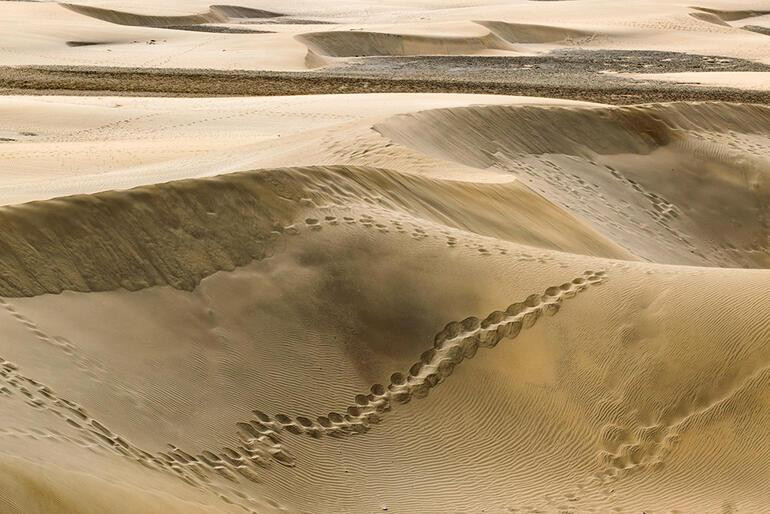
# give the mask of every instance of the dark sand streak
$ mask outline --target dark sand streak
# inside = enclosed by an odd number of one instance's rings
[[[47,95],[62,95],[181,96],[185,97],[226,96],[259,96],[397,92],[494,94],[562,98],[621,105],[626,104],[677,101],[728,101],[770,105],[770,92],[716,87],[694,87],[665,83],[637,83],[620,80],[608,83],[592,83],[589,77],[578,83],[571,80],[559,85],[497,79],[477,82],[440,77],[434,78],[392,78],[358,76],[354,77],[326,72],[287,72],[148,69],[102,67],[0,67],[0,94]]]

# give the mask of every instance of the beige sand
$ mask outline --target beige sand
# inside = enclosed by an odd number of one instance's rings
[[[767,3],[757,0],[724,1],[704,0],[694,6],[661,0],[595,0],[538,2],[519,0],[511,2],[483,1],[406,1],[378,4],[369,0],[336,0],[287,2],[272,0],[247,0],[237,5],[260,11],[228,10],[200,1],[149,2],[94,1],[63,5],[53,2],[1,2],[0,11],[0,63],[12,65],[71,65],[235,69],[301,70],[329,64],[352,55],[478,54],[495,55],[534,55],[558,48],[662,50],[745,58],[770,63],[770,36],[742,29],[746,25],[768,26]],[[272,33],[233,34],[168,29],[164,26],[207,26],[258,29]],[[719,15],[698,8],[717,10]]]
[[[683,72],[679,73],[647,74],[627,74],[632,78],[651,81],[665,81],[688,84],[698,86],[721,86],[746,89],[770,91],[770,72]]]
[[[222,99],[196,110],[197,100],[171,99],[99,99],[83,98],[5,99],[20,106],[17,126],[38,126],[39,135],[9,145],[16,166],[44,170],[46,158],[34,137],[57,140],[62,176],[47,175],[48,186],[28,185],[42,201],[3,207],[2,276],[6,411],[0,448],[10,459],[5,476],[47,493],[6,495],[7,509],[95,510],[65,484],[82,474],[77,487],[98,490],[102,503],[124,511],[212,510],[419,511],[590,508],[713,510],[732,505],[753,511],[769,501],[759,479],[766,472],[764,364],[770,321],[767,272],[727,268],[768,266],[767,164],[770,159],[770,110],[724,104],[621,107],[500,97],[374,96],[269,99],[272,125],[259,117],[256,101]],[[203,149],[233,132],[219,153],[258,171],[150,185],[170,178],[184,145],[158,156],[156,174],[135,175],[118,164],[102,176],[76,176],[77,163],[98,162],[121,140],[137,155],[149,154],[149,142],[137,136],[146,123],[158,130],[154,142],[198,138]],[[51,114],[74,104],[95,110],[65,131]],[[125,178],[111,185],[138,189],[46,200],[52,189],[94,194],[109,176]],[[252,145],[243,144],[231,119],[263,130]],[[67,150],[75,142],[93,144],[90,159]],[[215,175],[223,170],[198,168],[188,176]],[[112,475],[110,488],[88,484]]]
[[[764,512],[769,504],[770,419],[770,107],[745,103],[687,102],[622,106],[528,97],[445,94],[375,94],[240,98],[180,98],[32,96],[0,96],[0,512],[178,512]],[[495,55],[538,52],[579,40],[586,45],[658,47],[766,60],[763,35],[740,28],[764,18],[761,2],[701,2],[705,10],[659,2],[390,2],[385,5],[357,1],[291,4],[295,19],[340,22],[314,26],[268,22],[286,6],[270,1],[243,4],[261,13],[194,2],[138,6],[129,1],[91,2],[104,11],[46,3],[0,2],[0,55],[5,64],[49,63],[66,55],[83,64],[205,67],[304,67],[308,46],[325,64],[357,50],[368,55],[438,52]],[[228,34],[167,29],[166,24],[241,26],[243,14],[269,21],[249,25],[275,34]],[[142,37],[169,41],[117,50],[121,41]],[[234,59],[216,60],[218,46],[245,45]],[[62,42],[98,38],[114,43],[68,47]],[[252,42],[265,36],[279,51],[272,53]]]

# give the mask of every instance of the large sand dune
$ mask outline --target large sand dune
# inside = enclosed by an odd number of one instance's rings
[[[52,199],[3,207],[2,268],[4,423],[0,428],[5,483],[23,484],[4,496],[4,510],[141,511],[339,511],[560,510],[761,509],[770,499],[761,485],[768,454],[762,428],[768,422],[766,356],[770,330],[770,278],[766,270],[768,259],[767,208],[768,111],[762,107],[721,104],[681,104],[617,107],[510,97],[363,96],[334,108],[327,97],[270,101],[273,120],[302,111],[302,115],[262,129],[266,142],[240,148],[254,171],[158,184],[159,174],[138,188]],[[199,100],[136,99],[125,108],[144,108],[144,116],[107,129],[98,114],[69,136],[57,135],[58,144],[134,132],[150,118],[159,137],[193,129],[184,119]],[[45,112],[66,109],[69,100],[52,98],[17,113],[29,123],[39,116],[39,137],[53,137],[59,129]],[[5,143],[32,160],[41,159],[34,140]],[[256,108],[247,100],[222,100],[230,118]],[[201,134],[225,120],[198,115]],[[95,112],[115,100],[82,100]],[[370,103],[366,117],[349,118],[345,110],[358,111]],[[296,122],[315,119],[317,127],[300,129]],[[72,182],[93,193],[93,182]],[[297,167],[305,158],[321,165]]]
[[[766,22],[762,1],[698,2],[697,6],[658,1],[388,1],[256,2],[224,6],[199,1],[159,3],[95,0],[76,5],[47,2],[0,2],[0,65],[59,64],[55,70],[24,68],[14,92],[0,98],[0,513],[511,512],[767,512],[768,506],[770,399],[770,106],[742,101],[640,102],[608,95],[616,104],[519,96],[441,93],[448,82],[432,65],[481,85],[487,73],[533,73],[541,64],[560,92],[560,80],[649,80],[676,65],[695,75],[717,70],[739,101],[750,75],[768,59],[769,37],[742,27]],[[220,97],[211,91],[234,80],[330,81],[344,93],[346,72],[366,84],[375,72],[419,75],[433,94],[402,93]],[[201,68],[209,97],[115,96],[129,71],[92,71],[93,65],[145,68],[183,77],[175,67]],[[51,72],[78,77],[106,73],[86,90],[94,96],[67,96],[23,78]],[[280,75],[227,74],[235,69],[304,70]],[[582,75],[561,73],[587,63],[593,67]],[[155,94],[180,94],[160,83]]]

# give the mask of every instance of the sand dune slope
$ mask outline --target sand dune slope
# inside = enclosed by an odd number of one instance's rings
[[[224,5],[212,5],[207,12],[198,14],[171,16],[145,15],[85,5],[66,3],[61,3],[62,6],[74,12],[105,21],[121,25],[152,27],[165,27],[227,22],[233,19],[266,18],[272,18],[281,17],[280,13],[244,7]]]
[[[748,18],[767,15],[770,14],[770,10],[727,10],[704,7],[692,7],[696,10],[705,13],[713,15],[726,22],[742,20]]]
[[[310,50],[319,55],[334,57],[421,55],[458,55],[478,53],[490,49],[505,49],[510,48],[504,41],[491,34],[479,37],[437,36],[408,35],[366,32],[351,32],[333,31],[331,32],[305,33],[297,36],[297,39],[307,45]]]
[[[585,219],[632,252],[656,262],[764,268],[768,266],[768,188],[770,111],[766,107],[722,104],[671,104],[619,108],[563,107],[474,107],[429,111],[398,116],[375,126],[380,133],[399,143],[473,167],[502,169],[513,174],[539,193]]]
[[[545,25],[523,24],[513,23],[498,21],[478,21],[475,22],[487,28],[502,39],[511,43],[550,43],[561,42],[568,40],[591,39],[595,34],[590,32],[568,28],[563,28]]]
[[[11,296],[30,296],[67,290],[100,291],[121,288],[134,290],[155,285],[169,285],[182,289],[193,289],[202,278],[220,270],[230,270],[273,254],[277,240],[296,231],[292,222],[303,205],[355,203],[393,218],[375,223],[384,227],[398,223],[396,212],[402,210],[453,229],[465,228],[501,238],[613,257],[632,256],[577,220],[515,184],[480,185],[424,179],[379,169],[358,167],[309,168],[268,170],[244,174],[231,174],[208,180],[193,180],[135,189],[127,192],[86,195],[1,208],[0,215],[6,228],[0,240],[7,251],[0,258],[0,294]],[[496,213],[494,218],[475,209],[482,202]],[[516,205],[507,205],[508,198],[516,198]],[[240,218],[252,220],[247,224],[237,224]]]
[[[70,174],[26,182],[28,202],[3,201],[0,220],[0,510],[11,512],[538,512],[763,511],[768,503],[770,346],[769,110],[762,106],[715,103],[677,103],[622,107],[527,98],[393,95],[348,96],[335,103],[326,97],[276,98],[257,104],[239,100],[123,99],[68,100],[53,97],[4,112],[19,130],[8,134],[8,183],[40,162],[79,163],[68,155],[74,143],[91,145],[92,161],[113,153],[117,139],[138,156],[155,144],[194,139],[207,148],[219,144],[220,164],[208,153],[203,167],[178,169],[159,158],[156,173],[134,177],[118,164],[104,177]],[[50,112],[85,110],[64,130]],[[70,196],[50,197],[64,183]],[[34,138],[46,139],[47,156]]]
[[[18,440],[30,441],[23,453],[33,465],[79,473],[109,469],[121,485],[222,511],[287,509],[313,511],[363,510],[428,511],[527,508],[715,510],[728,504],[753,511],[769,501],[758,480],[767,461],[761,426],[766,425],[767,348],[770,326],[767,272],[665,266],[566,254],[510,243],[430,221],[393,206],[382,212],[365,202],[338,204],[307,202],[285,226],[272,254],[235,271],[210,275],[192,292],[157,286],[132,292],[68,293],[2,300],[5,408],[16,411],[0,429],[3,452],[19,454]],[[57,481],[56,475],[24,463],[22,476]],[[212,205],[199,223],[214,227],[226,210]],[[463,466],[472,461],[476,474],[469,478]],[[102,489],[116,503],[120,494]],[[359,487],[374,491],[362,499]],[[211,184],[220,197],[230,194]]]

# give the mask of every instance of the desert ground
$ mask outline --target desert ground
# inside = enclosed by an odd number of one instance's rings
[[[572,0],[292,0],[242,0],[236,5],[212,5],[199,0],[82,0],[78,4],[2,0],[0,12],[0,513],[137,513],[770,512],[770,3],[756,0]]]

